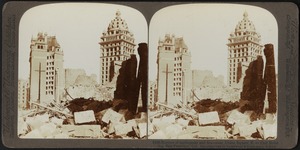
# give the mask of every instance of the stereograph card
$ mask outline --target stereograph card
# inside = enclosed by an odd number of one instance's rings
[[[269,2],[219,3],[184,2],[38,2],[19,2],[7,2],[3,5],[2,26],[2,141],[4,147],[17,148],[239,148],[264,148],[268,149],[281,148],[294,148],[298,143],[298,104],[299,12],[297,4],[285,2],[279,3]]]

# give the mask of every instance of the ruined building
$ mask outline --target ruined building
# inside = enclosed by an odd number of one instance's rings
[[[55,36],[50,36],[45,33],[38,33],[36,37],[31,39],[30,50],[31,48],[29,61],[30,63],[30,79],[29,83],[30,91],[30,101],[40,103],[48,103],[54,100],[57,102],[62,98],[64,86],[64,73],[63,60],[64,56],[63,51],[60,46]]]
[[[186,105],[188,100],[189,94],[190,89],[191,91],[191,84],[192,76],[190,67],[191,65],[191,54],[189,50],[182,37],[178,38],[173,35],[166,34],[164,39],[158,41],[158,55],[157,59],[158,69],[157,85],[158,91],[158,102],[169,105],[178,106]]]
[[[29,85],[28,84],[28,80],[20,79],[18,81],[18,107],[23,109],[27,108],[27,106],[28,96],[29,92],[28,94],[28,89]]]
[[[149,81],[148,92],[148,101],[149,101],[148,105],[151,109],[152,108],[154,107],[156,102],[157,102],[157,85],[156,81]]]
[[[129,31],[127,24],[124,19],[121,18],[121,14],[119,10],[118,12],[117,10],[115,18],[111,21],[106,31],[102,33],[101,40],[99,43],[101,47],[100,54],[100,79],[99,81],[101,85],[103,85],[111,81],[115,75],[119,73],[119,70],[121,66],[122,62],[130,58],[130,55],[134,53],[134,47],[135,47],[133,34]]]
[[[254,24],[248,18],[248,14],[246,11],[243,15],[243,18],[237,25],[234,32],[231,33],[229,38],[228,39],[228,67],[227,72],[228,80],[227,78],[228,86],[241,88],[242,86],[243,80],[242,82],[244,75],[245,77],[245,71],[248,67],[250,62],[254,60],[256,60],[257,56],[263,55],[262,54],[262,49],[263,47],[261,43],[261,37],[259,33],[257,33]]]

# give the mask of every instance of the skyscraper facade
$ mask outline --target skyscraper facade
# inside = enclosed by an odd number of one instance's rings
[[[187,46],[184,41],[182,37],[180,38],[175,37],[175,35],[166,34],[164,39],[158,41],[158,55],[157,59],[158,69],[157,85],[158,91],[158,102],[169,105],[178,106],[186,105],[188,100],[189,94],[189,90],[190,92],[192,86],[191,83],[192,77],[191,70],[190,65],[191,67],[191,54],[189,51]]]
[[[121,14],[119,10],[118,12],[117,10],[115,18],[111,21],[106,31],[102,33],[101,40],[99,43],[101,48],[100,53],[100,84],[103,85],[111,81],[118,72],[122,64],[122,62],[130,58],[130,55],[134,53],[135,41],[133,34],[129,31],[127,24],[124,19],[121,18]]]
[[[63,51],[60,46],[55,36],[48,36],[47,33],[38,33],[36,37],[31,39],[30,50],[31,48],[29,61],[30,63],[30,79],[29,83],[30,91],[30,101],[40,103],[48,103],[52,101],[59,102],[62,98],[64,86],[64,71],[63,60],[64,56]]]
[[[257,33],[254,25],[252,21],[249,20],[247,11],[243,14],[243,18],[236,26],[235,31],[231,33],[229,38],[228,39],[228,60],[227,75],[228,77],[227,82],[228,86],[240,88],[242,87],[243,79],[245,75],[245,71],[248,67],[250,62],[251,62],[256,59],[258,55],[262,55],[262,52],[263,46],[261,43],[261,37],[259,33]]]

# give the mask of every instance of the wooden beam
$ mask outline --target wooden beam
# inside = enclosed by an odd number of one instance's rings
[[[198,118],[198,116],[197,115],[186,112],[183,111],[176,108],[171,107],[164,104],[158,103],[157,104],[159,105],[173,110],[177,111],[177,112],[185,114],[193,117]]]
[[[73,115],[72,114],[68,114],[64,112],[57,110],[54,109],[46,106],[44,106],[40,104],[34,102],[30,102],[33,104],[47,109],[52,111],[57,112],[64,115],[68,117],[73,117]]]

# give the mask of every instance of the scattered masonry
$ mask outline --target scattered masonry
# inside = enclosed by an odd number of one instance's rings
[[[193,110],[173,108],[163,104],[159,104],[160,109],[156,111],[149,111],[148,138],[151,139],[255,139],[259,140],[266,139],[275,139],[277,136],[277,118],[275,114],[269,113],[262,115],[257,115],[255,111],[247,111],[241,112],[241,108],[238,102],[225,102],[218,100],[205,99],[195,103]]]
[[[23,112],[23,114],[19,114],[18,125],[18,134],[20,138],[52,138],[56,139],[77,138],[104,139],[106,138],[111,139],[142,139],[147,137],[147,117],[145,113],[137,113],[136,115],[127,117],[129,112],[126,108],[126,106],[119,106],[127,104],[119,101],[121,100],[105,101],[99,101],[92,99],[77,98],[64,105],[62,103],[59,107],[58,104],[46,106],[39,104],[33,104],[38,108],[28,110],[27,112]]]

